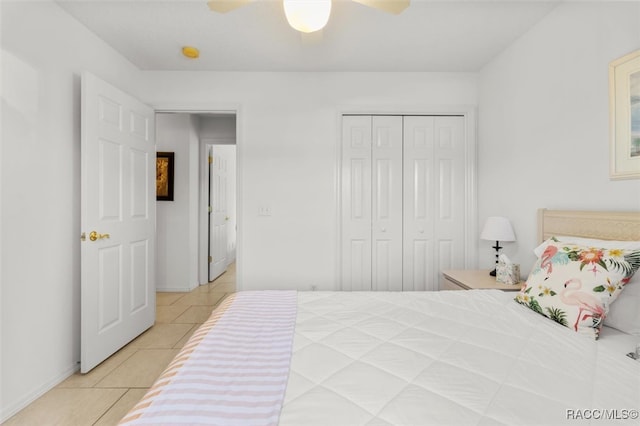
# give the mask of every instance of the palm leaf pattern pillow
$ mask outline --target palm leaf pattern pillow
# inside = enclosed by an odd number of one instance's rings
[[[559,242],[551,240],[533,268],[524,287],[515,298],[517,302],[562,325],[597,339],[609,307],[622,291],[633,275],[640,267],[640,250],[608,249],[584,246]]]

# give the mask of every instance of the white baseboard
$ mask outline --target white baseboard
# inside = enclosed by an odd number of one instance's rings
[[[49,380],[40,386],[23,396],[19,397],[17,401],[12,402],[7,406],[2,406],[0,413],[0,423],[3,423],[53,388],[65,380],[79,370],[79,364],[75,364],[68,368],[62,373]],[[7,400],[4,397],[3,403]]]

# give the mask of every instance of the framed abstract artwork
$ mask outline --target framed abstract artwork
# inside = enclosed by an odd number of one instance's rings
[[[156,167],[156,199],[164,201],[174,201],[174,152],[157,152]]]
[[[640,49],[611,62],[609,68],[610,122],[610,179],[635,179],[640,178]]]

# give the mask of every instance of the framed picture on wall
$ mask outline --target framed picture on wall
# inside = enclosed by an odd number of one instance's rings
[[[164,201],[174,201],[174,152],[157,152],[156,169],[156,199]]]
[[[635,179],[640,178],[640,49],[611,62],[609,68],[610,118],[610,179]]]

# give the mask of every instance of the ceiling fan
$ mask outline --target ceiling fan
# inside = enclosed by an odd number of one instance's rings
[[[302,32],[308,33],[320,30],[325,26],[328,21],[331,10],[331,0],[283,0],[285,14],[290,25],[295,29]],[[352,0],[352,1],[393,14],[399,14],[409,6],[410,0]],[[208,3],[209,8],[213,11],[221,13],[225,13],[243,6],[253,0],[210,0]]]

